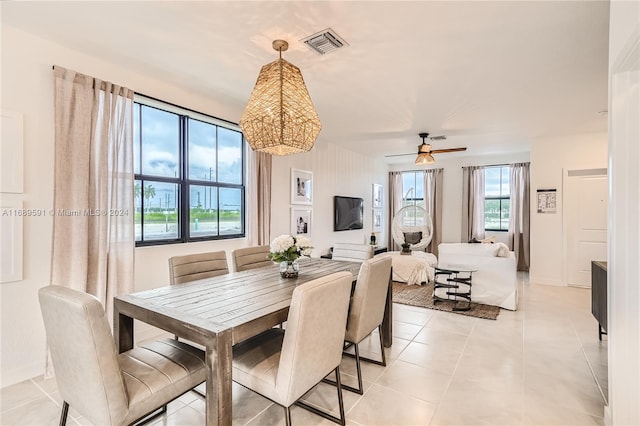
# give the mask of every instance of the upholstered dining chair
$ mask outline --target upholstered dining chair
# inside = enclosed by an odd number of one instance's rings
[[[373,257],[374,254],[374,250],[373,246],[366,244],[342,243],[335,243],[333,247],[332,259],[335,260],[358,262],[362,262]]]
[[[235,271],[243,271],[271,265],[274,263],[267,258],[270,250],[270,245],[263,245],[261,246],[248,247],[234,250],[232,253],[233,266]]]
[[[61,286],[48,286],[39,290],[39,299],[59,391],[63,402],[60,425],[66,424],[69,405],[95,425],[127,425],[144,418],[150,413],[160,409],[153,417],[166,412],[166,404],[206,380],[204,354],[201,350],[171,339],[161,340],[118,354],[103,307],[94,296]]]
[[[379,256],[365,261],[361,267],[351,300],[345,336],[346,347],[354,346],[354,355],[347,352],[343,355],[355,357],[358,383],[358,389],[342,383],[342,388],[363,395],[361,361],[367,361],[379,365],[386,366],[386,359],[383,344],[383,334],[382,325],[392,265],[391,257]],[[358,345],[377,328],[379,332],[381,361],[360,357]],[[325,379],[325,382],[335,383]]]
[[[290,306],[286,330],[274,328],[235,346],[233,350],[232,373],[234,381],[284,407],[286,424],[291,425],[290,408],[294,403],[344,426],[345,420],[341,386],[337,386],[338,392],[339,418],[297,400],[335,370],[337,383],[340,383],[339,365],[341,361],[347,314],[352,283],[352,275],[347,272],[338,272],[300,285],[294,289]]]
[[[230,273],[229,272],[225,250],[216,252],[210,252],[171,257],[169,260],[170,274],[170,283],[173,285],[206,278],[209,278]]]

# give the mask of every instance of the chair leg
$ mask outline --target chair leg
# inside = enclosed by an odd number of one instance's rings
[[[334,416],[329,413],[322,411],[315,407],[307,404],[304,402],[299,400],[294,403],[297,405],[320,416],[332,421],[343,426],[344,426],[346,422],[344,414],[344,407],[342,395],[342,386],[340,386],[340,380],[339,365],[334,371],[336,372],[338,397],[339,406],[340,418]]]
[[[68,413],[69,408],[69,404],[65,401],[63,401],[62,411],[61,413],[59,425],[61,426],[65,426],[66,424]]]
[[[286,426],[291,426],[291,416],[290,407],[283,407],[285,412],[285,422]]]

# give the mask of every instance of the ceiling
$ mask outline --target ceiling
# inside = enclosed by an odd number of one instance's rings
[[[447,140],[433,142],[433,149],[467,146],[468,152],[448,156],[505,153],[529,151],[536,138],[607,130],[607,116],[599,112],[607,109],[607,86],[609,2],[603,1],[415,1],[411,2],[389,1],[363,2],[348,1],[216,2],[211,1],[71,2],[2,2],[2,22],[115,63],[126,63],[127,67],[228,103],[239,115],[223,118],[238,122],[261,66],[278,58],[270,43],[277,38],[288,40],[290,47],[283,57],[300,68],[323,125],[318,143],[332,142],[391,163],[412,162],[415,156],[384,158],[385,154],[416,153],[420,132],[448,136]],[[338,33],[350,46],[322,56],[310,50],[299,40],[329,27]],[[162,92],[151,94],[162,99]]]

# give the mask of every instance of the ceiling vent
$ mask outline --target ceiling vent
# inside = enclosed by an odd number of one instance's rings
[[[310,48],[318,53],[323,55],[344,47],[349,45],[345,41],[330,28],[326,29],[301,40],[303,42]]]

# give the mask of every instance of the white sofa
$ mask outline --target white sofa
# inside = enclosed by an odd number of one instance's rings
[[[478,270],[472,274],[472,282],[471,297],[473,302],[490,305],[498,306],[505,309],[512,310],[517,310],[518,300],[517,264],[514,253],[508,250],[506,245],[499,243],[492,244],[478,243],[441,243],[438,247],[439,254],[438,267],[456,269],[466,267]]]

